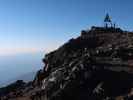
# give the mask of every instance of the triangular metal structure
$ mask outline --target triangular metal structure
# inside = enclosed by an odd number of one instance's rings
[[[112,22],[110,17],[108,13],[107,13],[104,19],[104,25],[106,28],[111,27],[112,27]]]
[[[104,22],[111,22],[111,19],[108,13],[107,13],[105,17]]]

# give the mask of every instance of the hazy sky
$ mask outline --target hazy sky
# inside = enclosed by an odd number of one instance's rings
[[[4,55],[20,53],[26,52],[47,51],[52,50],[65,42],[69,39],[73,37],[75,37],[79,35],[81,29],[91,28],[90,27],[90,26],[95,25],[103,25],[103,19],[106,13],[108,12],[111,16],[113,21],[117,23],[117,24],[125,29],[129,29],[131,30],[133,29],[133,25],[132,21],[133,15],[132,10],[133,12],[133,5],[132,7],[133,1],[131,0],[0,0],[0,55]]]

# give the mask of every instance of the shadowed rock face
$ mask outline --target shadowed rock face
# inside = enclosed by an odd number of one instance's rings
[[[46,55],[43,61],[46,64],[42,70],[38,71],[36,76],[32,83],[33,84],[26,85],[22,91],[22,96],[10,97],[14,100],[19,100],[23,98],[26,100],[132,100],[133,90],[133,71],[132,66],[133,62],[132,61],[133,49],[132,44],[133,34],[129,32],[125,32],[118,28],[117,29],[111,28],[94,27],[88,31],[82,31],[81,36],[75,39],[70,40],[58,49]]]

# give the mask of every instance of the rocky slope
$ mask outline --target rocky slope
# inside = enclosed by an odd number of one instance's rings
[[[133,48],[132,44],[133,38],[133,33],[121,30],[120,28],[116,28],[92,27],[91,30],[86,30],[82,31],[80,36],[75,39],[72,39],[56,50],[46,55],[43,61],[45,65],[43,69],[37,72],[36,76],[32,83],[24,86],[21,90],[21,95],[17,95],[8,97],[7,95],[11,94],[12,90],[3,96],[1,96],[1,100],[133,100]],[[20,90],[17,90],[14,92],[18,91]]]

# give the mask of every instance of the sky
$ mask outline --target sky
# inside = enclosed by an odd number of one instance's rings
[[[133,5],[132,7],[133,1],[131,0],[0,0],[0,47],[1,45],[0,51],[0,55],[6,55],[22,53],[26,52],[38,52],[43,51],[48,52],[57,48],[62,44],[67,41],[71,38],[80,35],[80,31],[83,29],[88,29],[93,25],[97,25],[102,26],[103,24],[103,20],[105,16],[106,13],[109,13],[112,19],[117,25],[117,26],[121,27],[126,30],[131,30],[133,29],[133,25],[132,21],[133,15],[132,11],[133,9]]]

